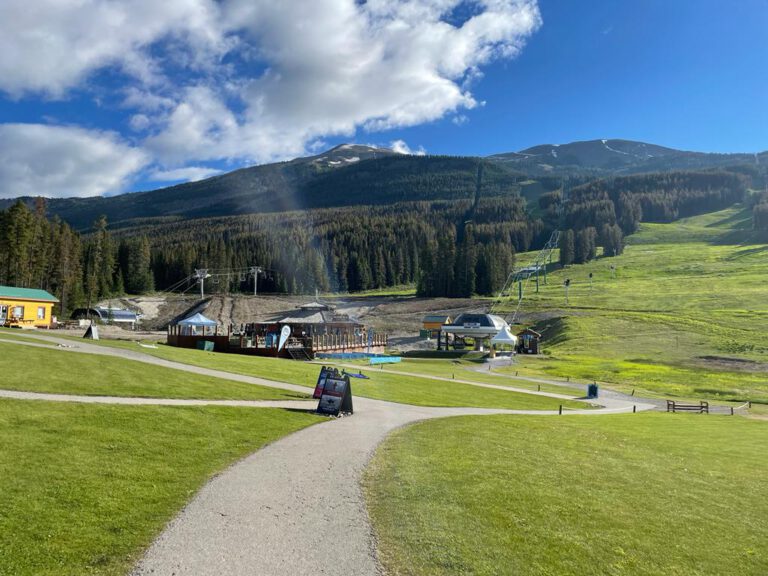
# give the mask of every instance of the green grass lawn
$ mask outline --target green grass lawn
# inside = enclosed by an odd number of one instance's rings
[[[584,395],[583,388],[568,386],[564,381],[563,386],[543,384],[515,378],[515,374],[519,368],[517,364],[506,367],[497,366],[492,370],[488,370],[488,365],[482,361],[458,359],[429,359],[403,358],[401,362],[390,365],[385,365],[384,369],[390,373],[404,372],[422,374],[426,376],[435,376],[443,378],[451,378],[523,389],[550,392],[578,397]],[[344,362],[357,365],[363,370],[368,364],[367,360]]]
[[[280,400],[309,398],[299,393],[204,376],[120,358],[98,356],[54,349],[37,348],[16,344],[0,343],[0,388],[36,392],[158,398],[227,399],[262,400],[273,399]]]
[[[768,402],[768,344],[763,336],[768,332],[768,245],[753,244],[748,215],[741,206],[668,224],[642,224],[639,232],[627,238],[628,246],[623,256],[601,259],[549,273],[548,285],[540,284],[538,294],[532,281],[528,286],[521,312],[549,317],[536,323],[543,332],[548,359],[521,358],[520,374],[541,374],[584,381],[599,380],[624,390],[638,389],[638,393],[723,400]],[[565,306],[562,281],[570,277],[569,306]],[[503,304],[498,311],[511,310],[517,301]],[[593,286],[590,291],[588,274],[593,273]],[[610,265],[617,266],[615,278],[611,275]]]
[[[0,435],[3,439],[0,461],[0,576],[124,575],[165,525],[212,475],[269,442],[320,420],[311,414],[279,410],[211,407],[199,408],[117,406],[0,400]]]
[[[368,376],[370,380],[352,379],[353,395],[414,405],[454,407],[460,406],[493,408],[554,410],[561,404],[567,408],[583,409],[589,407],[583,403],[560,400],[510,391],[484,388],[456,382],[449,382],[391,373],[386,369],[359,367]],[[199,351],[158,344],[156,349],[140,348],[137,344],[124,341],[103,341],[98,344],[131,349],[162,358],[192,365],[311,387],[315,386],[320,365],[283,359]],[[471,373],[467,371],[465,379],[472,380]]]
[[[768,462],[764,453],[768,440],[768,422],[728,416],[645,414],[595,417],[461,417],[424,422],[394,433],[378,450],[366,474],[365,490],[382,560],[389,574],[414,575],[472,574],[477,575],[581,575],[590,574],[760,576],[768,573]]]
[[[3,339],[17,341],[55,347],[56,344],[36,338],[31,335],[26,335],[28,334],[19,329],[4,328],[0,326],[0,339]],[[48,335],[54,335],[52,333]]]

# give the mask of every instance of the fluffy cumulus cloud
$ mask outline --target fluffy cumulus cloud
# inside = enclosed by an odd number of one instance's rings
[[[404,140],[400,139],[391,142],[389,148],[395,152],[399,154],[412,155],[417,155],[422,156],[426,154],[426,150],[422,147],[420,147],[416,150],[412,150]]]
[[[481,68],[494,60],[514,57],[541,22],[536,0],[295,0],[287,3],[270,0],[126,0],[119,2],[104,0],[5,0],[0,7],[0,89],[10,98],[65,98],[72,90],[86,90],[99,80],[99,72],[115,69],[123,80],[121,105],[129,116],[125,124],[152,159],[156,175],[195,165],[225,161],[232,165],[282,159],[303,154],[316,142],[328,137],[346,137],[421,124],[448,116],[456,118],[478,105],[470,88],[481,76]]]
[[[79,86],[95,71],[110,65],[118,66],[144,82],[161,82],[160,75],[148,50],[157,41],[169,37],[183,40],[185,46],[199,49],[199,54],[211,54],[224,49],[222,32],[219,28],[218,4],[210,0],[124,0],[118,2],[109,0],[3,0],[0,11],[0,88],[16,98],[37,91],[59,98],[68,90]]]
[[[98,195],[121,190],[125,185],[127,180],[147,163],[148,159],[145,153],[121,142],[115,134],[72,127],[37,124],[1,124],[0,129],[0,197],[13,197],[21,195],[50,195],[55,190],[57,196],[78,197]]]

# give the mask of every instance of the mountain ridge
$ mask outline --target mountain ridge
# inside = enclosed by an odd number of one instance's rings
[[[639,141],[619,139],[596,139],[557,144],[542,144],[514,152],[505,152],[491,155],[487,158],[533,175],[576,173],[597,176],[605,176],[677,170],[686,170],[721,167],[738,164],[768,164],[768,151],[753,153],[716,153],[681,150]]]
[[[712,169],[739,166],[764,173],[768,162],[768,152],[753,154],[719,154],[685,151],[637,141],[614,139],[601,139],[558,144],[542,144],[519,151],[491,155],[484,158],[469,156],[421,156],[401,154],[390,149],[352,143],[342,144],[315,155],[276,163],[246,167],[202,180],[151,190],[104,197],[48,199],[48,210],[80,230],[87,230],[96,218],[104,214],[113,225],[134,220],[169,218],[193,219],[267,212],[280,212],[338,206],[386,204],[405,201],[466,199],[475,197],[477,164],[485,160],[484,185],[491,195],[521,194],[521,182],[532,179],[542,184],[542,192],[558,188],[557,181],[564,177],[599,178],[640,173]],[[0,209],[12,204],[16,199],[0,200]],[[33,198],[21,198],[32,205]]]

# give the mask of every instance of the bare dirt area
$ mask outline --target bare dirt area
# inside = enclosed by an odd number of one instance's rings
[[[712,369],[731,371],[756,372],[768,372],[768,363],[749,360],[740,358],[717,356],[708,355],[696,358],[696,364]]]
[[[125,329],[119,326],[103,325],[98,326],[99,337],[103,339],[116,340],[156,340],[166,337],[166,331],[136,330]],[[58,336],[83,337],[87,329],[85,326],[81,328],[59,328],[50,332],[51,335]]]
[[[128,339],[152,338],[163,334],[168,324],[199,312],[225,326],[275,320],[288,315],[298,307],[315,300],[314,296],[252,295],[214,294],[201,300],[192,296],[178,297],[148,296],[113,299],[99,304],[116,308],[127,308],[143,314],[139,331],[124,330],[116,327],[100,327],[102,337]],[[338,312],[354,318],[378,331],[388,333],[393,346],[400,349],[432,349],[436,344],[418,337],[424,315],[445,315],[455,318],[463,312],[487,312],[491,304],[491,300],[475,299],[422,298],[410,296],[337,296],[320,298],[321,302],[335,307]],[[77,335],[82,335],[83,329],[77,331]]]

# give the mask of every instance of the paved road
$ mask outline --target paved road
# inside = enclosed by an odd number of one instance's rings
[[[377,445],[394,429],[423,419],[474,414],[519,414],[556,415],[557,411],[522,411],[467,408],[435,408],[404,405],[364,398],[355,398],[355,415],[331,420],[285,437],[244,459],[210,481],[165,529],[135,568],[133,576],[216,576],[224,574],[231,576],[314,576],[324,574],[343,576],[372,576],[380,574],[373,537],[360,485],[362,474]],[[118,356],[201,374],[306,392],[307,388],[175,363],[137,352],[78,343],[73,352]],[[604,409],[568,410],[563,415],[595,415],[632,411],[632,404],[621,400],[606,399]],[[83,396],[76,401],[121,403],[129,399]],[[650,409],[651,405],[637,403],[637,410]]]

